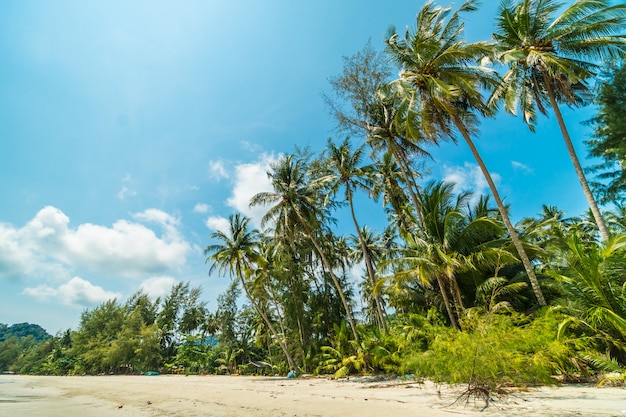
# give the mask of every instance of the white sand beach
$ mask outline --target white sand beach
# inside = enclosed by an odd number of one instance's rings
[[[626,416],[626,389],[612,387],[578,386],[545,387],[514,391],[494,401],[483,412],[484,401],[461,401],[453,404],[465,387],[437,386],[431,382],[419,383],[408,381],[373,381],[366,379],[331,380],[320,378],[289,379],[269,377],[215,376],[103,376],[59,377],[4,375],[0,377],[0,415],[18,417],[138,416],[202,416],[231,417],[246,416],[265,417],[288,416],[292,417],[343,416],[375,417],[395,415],[433,416],[517,416],[522,415],[545,416]]]

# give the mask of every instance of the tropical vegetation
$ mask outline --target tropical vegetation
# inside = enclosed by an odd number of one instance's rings
[[[210,234],[205,251],[207,271],[231,279],[227,290],[219,296],[216,311],[210,312],[199,288],[178,282],[166,297],[154,299],[140,291],[125,301],[111,300],[83,313],[78,327],[39,341],[30,336],[16,335],[0,340],[0,366],[9,371],[58,375],[141,372],[286,374],[290,371],[343,377],[353,374],[381,374],[450,382],[473,382],[489,386],[551,383],[557,380],[588,379],[607,371],[626,370],[626,213],[622,204],[623,136],[626,105],[623,92],[626,6],[598,0],[577,0],[566,6],[550,0],[504,0],[498,13],[494,40],[466,42],[462,18],[479,6],[470,0],[455,9],[428,2],[417,12],[416,26],[402,35],[390,28],[382,53],[370,45],[346,59],[343,73],[330,79],[331,91],[323,96],[336,119],[340,140],[329,138],[320,153],[302,147],[279,157],[266,172],[273,189],[254,194],[249,205],[266,210],[258,225],[241,213],[231,214],[227,228]],[[514,224],[477,147],[481,119],[499,116],[501,107],[510,113],[520,112],[533,131],[537,113],[555,113],[590,205],[590,212],[569,218],[555,206],[544,206],[542,212]],[[459,138],[470,148],[488,183],[491,195],[477,195],[448,182],[427,179],[428,149]],[[600,207],[587,184],[558,106],[590,105],[592,88],[600,91],[589,151],[613,171],[594,182]],[[604,59],[612,59],[612,72],[599,76]],[[364,221],[377,215],[377,230]]]

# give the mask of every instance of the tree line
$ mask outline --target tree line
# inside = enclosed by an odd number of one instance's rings
[[[123,303],[114,299],[82,314],[79,327],[27,348],[8,368],[34,373],[227,372],[303,372],[344,376],[355,373],[384,373],[420,376],[448,382],[475,380],[503,383],[548,383],[558,374],[562,379],[588,377],[606,371],[622,370],[626,362],[626,213],[623,208],[624,115],[624,69],[626,5],[597,0],[579,0],[565,6],[550,0],[505,1],[498,12],[493,40],[468,43],[463,37],[463,16],[478,9],[476,1],[467,1],[456,9],[427,2],[417,14],[415,27],[400,34],[391,27],[382,53],[369,45],[346,60],[342,74],[330,79],[331,91],[325,97],[344,140],[329,139],[322,153],[300,148],[276,160],[267,173],[274,190],[253,195],[249,205],[267,208],[259,230],[241,212],[230,215],[228,230],[214,231],[205,250],[208,271],[231,277],[231,287],[219,297],[217,311],[208,312],[199,289],[180,282],[166,298],[153,300],[139,291]],[[514,224],[474,141],[480,134],[479,122],[503,111],[520,115],[532,132],[539,116],[553,112],[590,209],[579,217],[568,217],[556,207],[544,206],[540,214]],[[456,192],[454,184],[424,179],[430,147],[459,138],[468,146],[488,183],[490,196],[475,196],[469,191]],[[605,160],[589,170],[598,174],[593,182],[587,180],[560,109],[591,104],[595,95],[598,111],[589,145],[590,154]],[[360,217],[358,199],[370,199],[383,206],[382,230],[371,229]],[[339,236],[336,215],[347,211],[353,233]],[[247,302],[242,307],[236,302],[241,292]],[[613,63],[602,75],[605,61]]]

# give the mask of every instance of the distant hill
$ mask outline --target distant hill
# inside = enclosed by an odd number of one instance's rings
[[[24,323],[19,323],[9,326],[0,322],[0,343],[8,339],[13,336],[20,338],[31,336],[37,341],[43,341],[48,339],[52,337],[47,331],[40,326],[36,324]]]

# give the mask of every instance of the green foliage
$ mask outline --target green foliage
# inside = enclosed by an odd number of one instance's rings
[[[14,336],[20,339],[30,336],[37,342],[46,340],[52,337],[47,331],[37,324],[23,323],[19,323],[8,326],[5,324],[0,323],[0,343]]]
[[[390,67],[370,45],[346,61],[342,76],[330,79],[334,95],[325,97],[341,129],[358,136],[336,143],[329,139],[326,151],[318,156],[306,149],[279,158],[267,172],[274,191],[255,194],[250,205],[268,208],[262,220],[263,231],[251,228],[251,219],[239,214],[230,216],[230,230],[214,232],[205,251],[210,270],[233,277],[230,288],[218,298],[217,312],[209,313],[198,289],[185,282],[174,285],[166,298],[153,300],[140,291],[123,303],[111,300],[83,313],[78,328],[52,337],[35,324],[0,325],[0,370],[53,375],[77,373],[124,373],[157,370],[191,373],[217,372],[250,373],[265,365],[274,372],[303,371],[344,377],[353,374],[412,374],[439,382],[474,384],[488,390],[501,385],[552,384],[555,374],[567,379],[608,371],[619,371],[611,383],[623,382],[626,362],[626,234],[626,209],[621,205],[609,220],[615,236],[602,232],[604,243],[595,242],[600,219],[570,218],[554,207],[545,207],[541,217],[520,223],[522,242],[473,142],[480,116],[492,116],[499,101],[510,113],[519,110],[532,129],[538,113],[557,108],[560,102],[575,106],[586,103],[587,81],[593,77],[598,65],[585,59],[623,56],[626,44],[620,32],[626,19],[626,5],[607,6],[606,1],[579,1],[561,8],[556,1],[520,0],[502,3],[495,42],[465,43],[461,16],[476,9],[479,2],[468,0],[455,10],[426,2],[417,15],[415,29],[398,35],[393,29],[386,42],[388,56],[399,68],[398,79],[389,83]],[[490,186],[499,214],[481,196],[475,205],[469,204],[469,193],[454,194],[453,184],[417,182],[425,143],[457,138],[459,134],[467,141]],[[601,89],[592,154],[606,159],[601,169],[621,168],[623,157],[624,68],[620,68]],[[389,223],[381,236],[359,225],[357,200],[364,194],[382,202]],[[361,324],[353,316],[355,298],[348,271],[362,262],[367,280],[360,293],[365,306]],[[347,206],[357,233],[352,240],[336,235],[335,215]],[[601,180],[614,179],[604,191],[606,199],[621,199],[623,172],[609,170]],[[484,64],[487,55],[509,66],[502,78]],[[554,306],[538,310],[531,293],[544,307],[543,289]],[[488,103],[482,97],[491,87],[495,89]],[[242,293],[250,303],[239,308]],[[541,288],[533,271],[542,273]]]
[[[412,354],[405,362],[405,372],[432,379],[436,382],[455,383],[479,383],[493,388],[504,385],[549,384],[555,382],[551,377],[556,370],[553,360],[562,360],[573,353],[571,347],[556,340],[558,317],[550,310],[535,319],[518,314],[509,315],[485,314],[475,309],[463,321],[464,331],[460,332],[447,328],[438,328],[436,335],[426,350]]]
[[[597,158],[602,158],[602,162],[593,166],[588,170],[597,175],[597,181],[592,184],[602,203],[618,202],[624,204],[626,195],[626,171],[622,168],[626,162],[626,66],[622,65],[610,65],[605,72],[604,80],[600,85],[595,101],[597,108],[596,116],[590,122],[594,128],[593,137],[587,141],[590,156]]]
[[[582,338],[593,338],[598,349],[605,352],[622,365],[626,364],[626,278],[623,273],[626,269],[626,235],[614,235],[606,242],[602,243],[582,241],[577,232],[573,231],[563,239],[564,250],[561,261],[550,273],[562,284],[566,297],[562,302],[568,317],[561,325],[561,333],[577,335]]]

